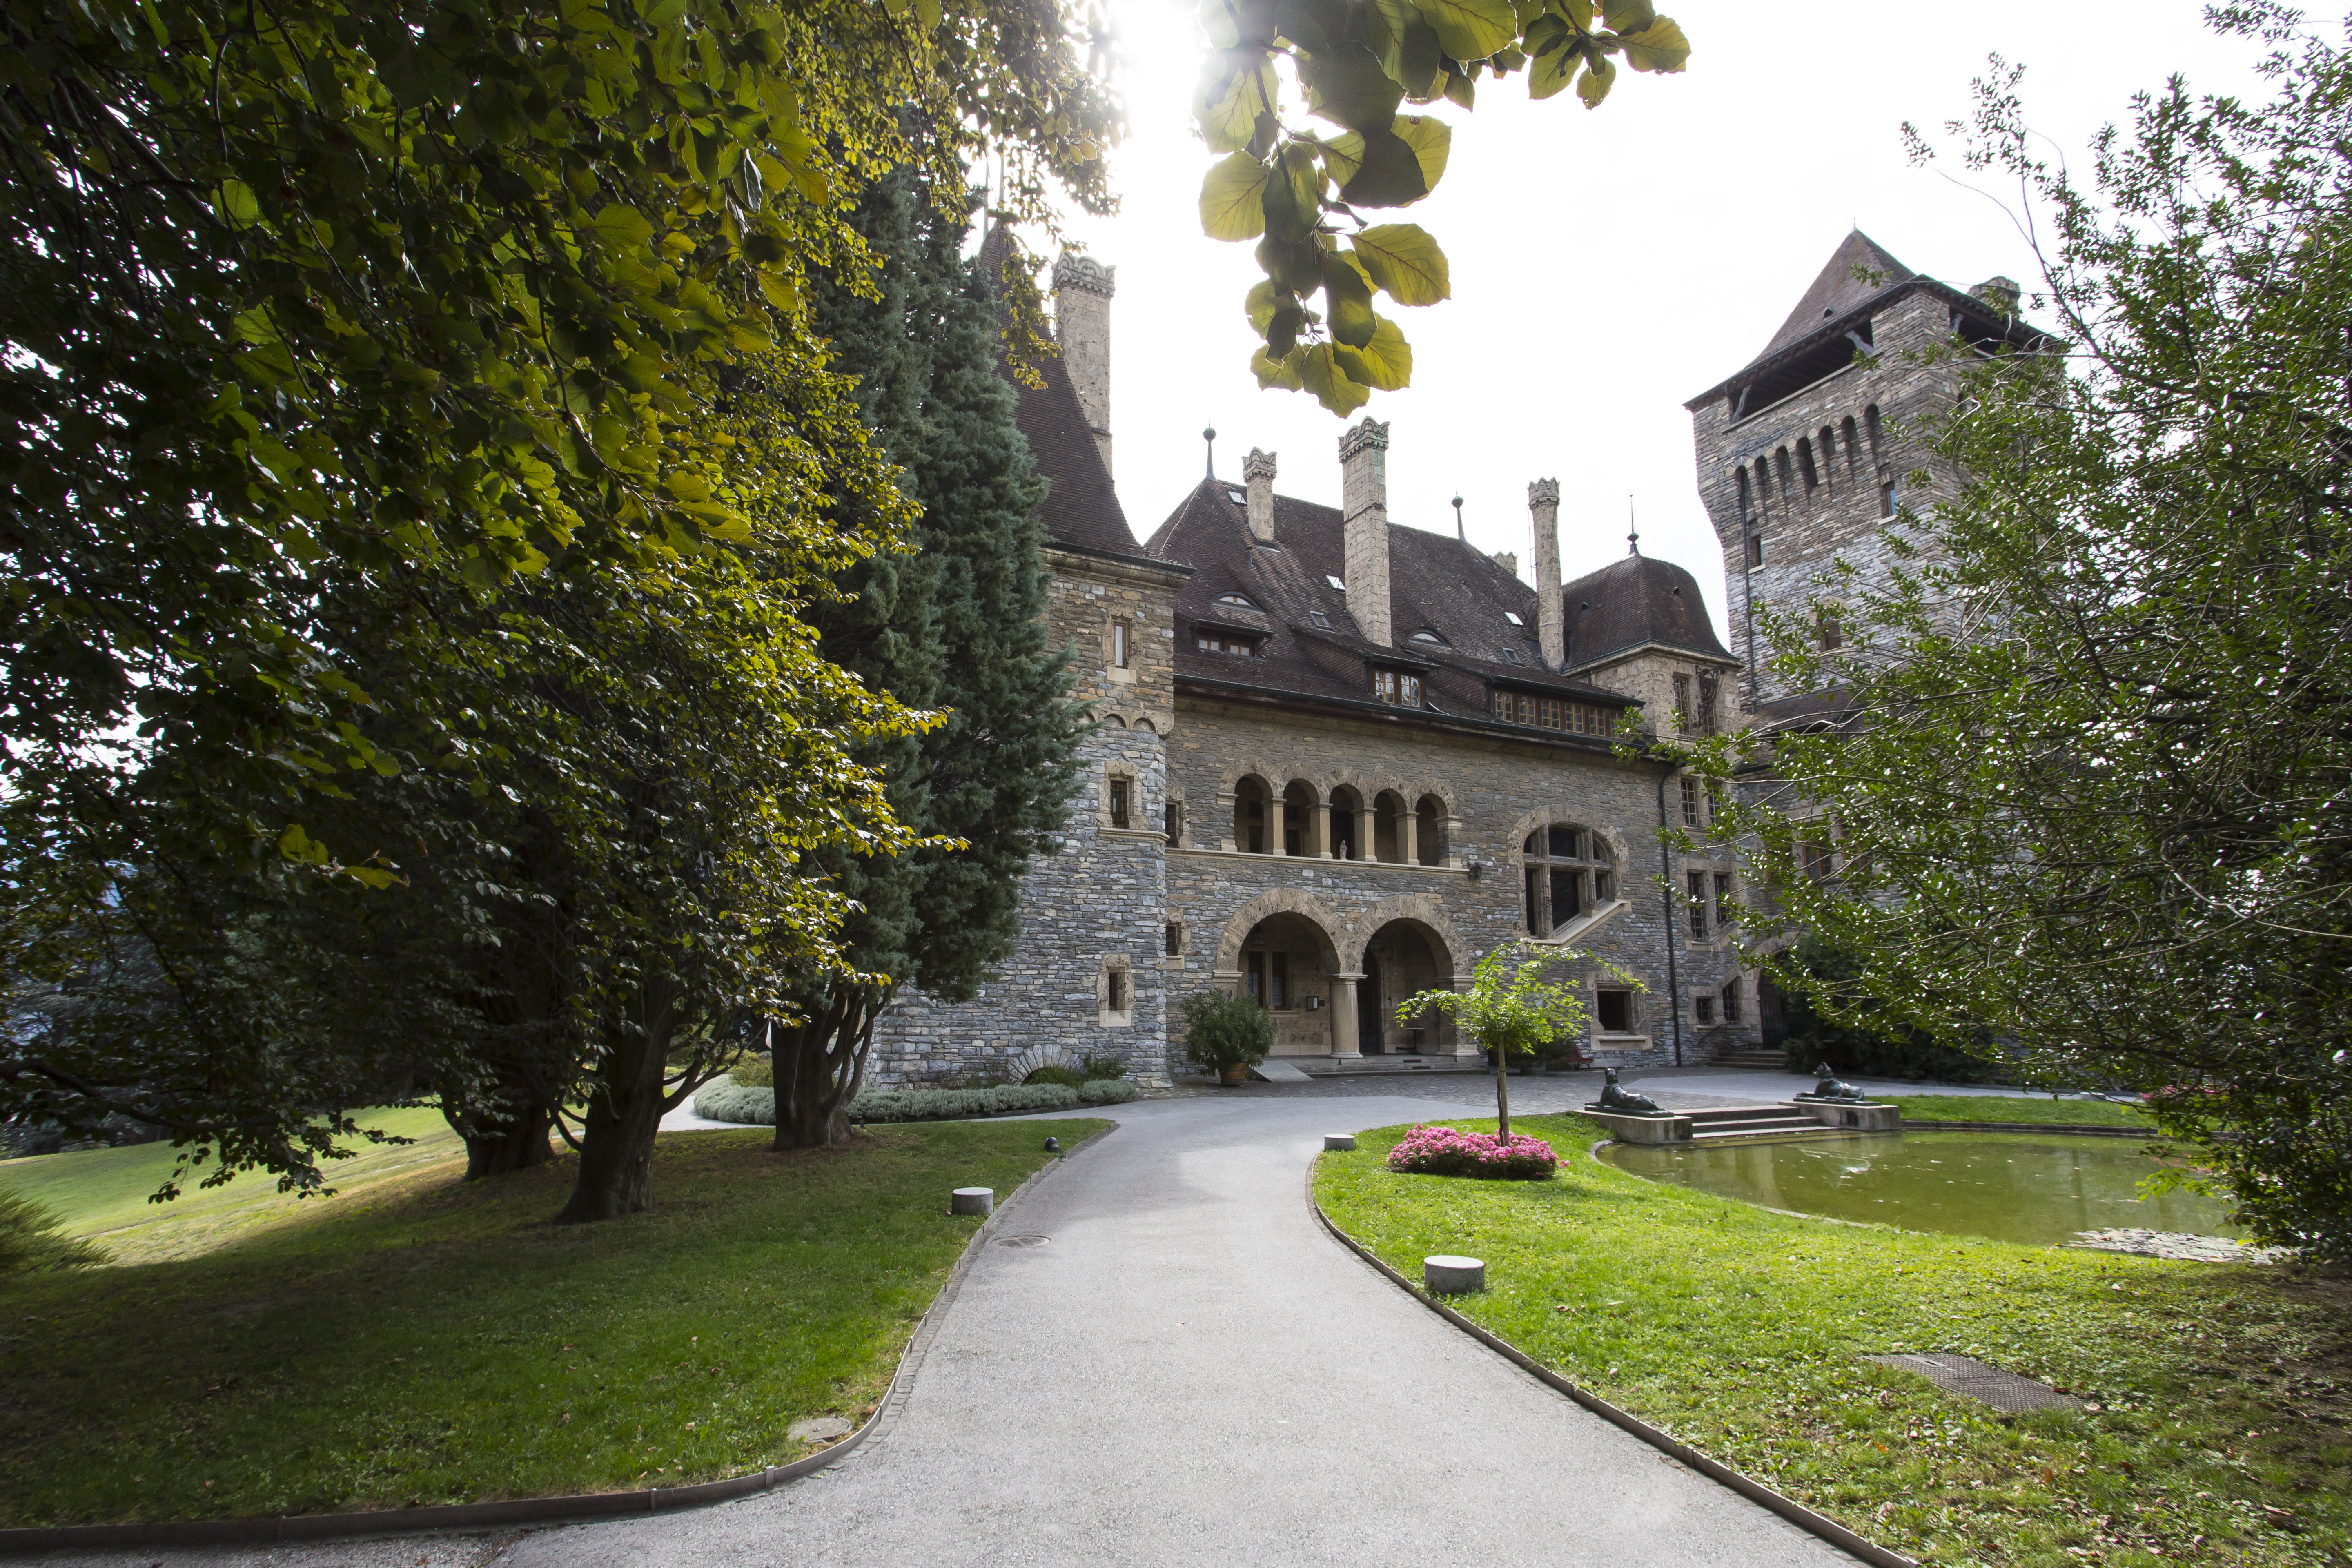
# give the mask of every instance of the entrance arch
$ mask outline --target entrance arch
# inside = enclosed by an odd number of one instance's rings
[[[1251,900],[1228,922],[1217,950],[1216,979],[1228,993],[1252,998],[1272,1015],[1275,1026],[1274,1056],[1352,1055],[1352,975],[1342,981],[1338,947],[1331,934],[1338,923],[1313,896],[1287,889],[1265,893]]]
[[[1449,933],[1417,915],[1404,914],[1377,923],[1362,941],[1359,963],[1358,1049],[1366,1054],[1412,1054],[1452,1057],[1463,1047],[1454,1022],[1434,1013],[1423,1013],[1405,1024],[1396,1018],[1397,1005],[1422,991],[1455,988],[1454,951]]]

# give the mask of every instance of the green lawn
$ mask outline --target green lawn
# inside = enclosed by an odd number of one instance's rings
[[[65,1233],[95,1242],[116,1262],[162,1261],[207,1253],[247,1233],[314,1216],[323,1204],[348,1204],[379,1184],[444,1164],[463,1152],[458,1139],[436,1108],[409,1108],[357,1111],[360,1125],[414,1140],[411,1143],[357,1144],[360,1153],[325,1166],[335,1199],[302,1198],[278,1192],[273,1176],[247,1171],[222,1186],[205,1189],[199,1184],[216,1167],[198,1165],[180,1177],[182,1194],[166,1205],[148,1201],[173,1170],[180,1152],[163,1142],[0,1161],[0,1187],[36,1201],[58,1216]]]
[[[1571,1117],[1514,1118],[1514,1129],[1549,1139],[1563,1156],[1554,1183],[1498,1183],[1391,1174],[1381,1162],[1404,1128],[1360,1134],[1357,1151],[1321,1155],[1314,1192],[1331,1219],[1412,1279],[1431,1253],[1467,1253],[1487,1260],[1489,1290],[1454,1302],[1476,1321],[1593,1392],[1891,1548],[1935,1564],[2341,1564],[2352,1552],[2352,1288],[2303,1269],[2186,1264],[1792,1217],[1616,1171],[1589,1158],[1595,1124]],[[2076,1394],[2098,1408],[2006,1417],[1859,1356],[1940,1350],[1968,1353]]]
[[[2123,1127],[2146,1130],[2153,1136],[2157,1131],[2151,1117],[2136,1107],[2096,1100],[2053,1100],[2046,1096],[1909,1096],[1884,1102],[1898,1105],[1905,1122],[1977,1121]]]
[[[1007,1194],[1048,1159],[1034,1121],[887,1126],[834,1150],[774,1154],[766,1131],[668,1135],[657,1146],[654,1212],[595,1226],[551,1227],[572,1178],[571,1162],[468,1186],[453,1159],[302,1205],[290,1221],[247,1226],[207,1253],[0,1283],[0,1524],[23,1525],[320,1511],[678,1484],[786,1461],[808,1450],[785,1436],[790,1423],[820,1413],[862,1419],[886,1387],[906,1340],[979,1222],[945,1214],[949,1188],[979,1184]],[[92,1177],[46,1179],[100,1219],[121,1214],[131,1150],[47,1157],[91,1162]],[[1068,1142],[1108,1124],[1072,1120],[1052,1129]]]

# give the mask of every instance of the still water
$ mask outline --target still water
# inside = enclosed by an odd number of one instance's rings
[[[1767,1206],[1840,1218],[2041,1245],[2065,1243],[2080,1231],[2122,1226],[2234,1237],[2223,1203],[2182,1192],[2144,1199],[2137,1188],[2158,1166],[2134,1140],[2022,1133],[1898,1133],[1712,1145],[1609,1145],[1602,1158],[1629,1172]]]

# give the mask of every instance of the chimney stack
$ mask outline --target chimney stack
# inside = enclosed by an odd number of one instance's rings
[[[1276,474],[1276,455],[1253,447],[1244,459],[1243,469],[1246,489],[1248,527],[1254,541],[1270,545],[1276,542],[1273,510],[1273,482]]]
[[[1082,255],[1065,254],[1056,261],[1053,275],[1055,308],[1055,337],[1060,356],[1107,472],[1113,468],[1108,369],[1110,302],[1115,291],[1115,270]]]
[[[1377,645],[1391,645],[1389,546],[1385,465],[1391,426],[1367,417],[1345,432],[1339,442],[1343,480],[1344,561],[1349,607],[1362,637]]]
[[[1531,481],[1528,493],[1532,516],[1535,587],[1538,600],[1539,641],[1542,658],[1548,668],[1557,672],[1565,663],[1565,646],[1560,557],[1557,521],[1560,489],[1556,478]]]

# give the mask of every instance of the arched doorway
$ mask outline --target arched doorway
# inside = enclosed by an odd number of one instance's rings
[[[1769,972],[1759,974],[1758,984],[1758,1011],[1762,1047],[1767,1049],[1784,1049],[1786,1045],[1787,1028],[1781,993]]]
[[[1419,992],[1450,987],[1454,973],[1453,957],[1444,939],[1428,925],[1417,920],[1399,919],[1381,925],[1366,944],[1358,989],[1359,1050],[1365,1054],[1453,1055],[1457,1046],[1457,1033],[1452,1023],[1434,1014],[1423,1014],[1402,1025],[1396,1018],[1397,1005]]]
[[[1338,969],[1336,951],[1327,933],[1314,920],[1294,911],[1272,914],[1255,923],[1243,939],[1239,957],[1239,992],[1272,1014],[1275,1028],[1273,1056],[1328,1056],[1335,1052],[1332,973]]]

